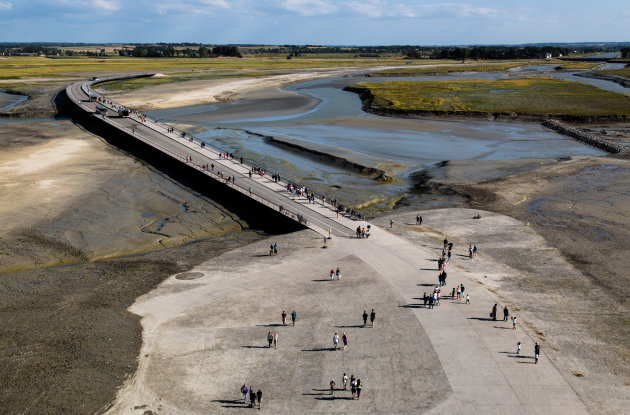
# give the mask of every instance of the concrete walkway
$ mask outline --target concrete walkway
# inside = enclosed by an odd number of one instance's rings
[[[371,239],[336,238],[323,250],[321,238],[308,230],[278,238],[280,256],[267,257],[269,240],[223,255],[185,274],[173,277],[135,303],[130,310],[142,316],[144,343],[138,370],[125,385],[110,413],[144,413],[148,410],[171,414],[195,414],[237,411],[244,407],[238,391],[244,381],[265,392],[262,409],[275,413],[387,413],[582,414],[588,411],[543,352],[538,365],[533,364],[533,341],[518,327],[513,331],[509,322],[487,320],[494,301],[484,289],[468,280],[460,268],[469,260],[456,254],[448,269],[448,278],[441,305],[430,310],[422,307],[420,297],[437,283],[436,259],[441,251],[441,242],[420,246],[373,225]],[[330,397],[328,383],[332,377],[340,388],[342,372],[356,375],[365,384],[361,401],[351,400],[349,392],[340,391]],[[470,305],[449,298],[453,285],[463,283],[472,300]],[[351,342],[347,351],[331,351],[333,334],[347,332]],[[362,327],[361,313],[374,307],[377,313],[376,327]],[[296,327],[279,325],[282,309],[289,315],[294,308],[299,313]],[[270,330],[279,332],[279,349],[266,349],[266,335]],[[341,267],[342,281],[329,281],[330,267]],[[520,356],[515,354],[517,340],[524,344]]]

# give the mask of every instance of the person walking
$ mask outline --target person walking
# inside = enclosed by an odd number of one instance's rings
[[[473,257],[476,257],[477,256],[477,252],[478,250],[476,246],[477,245],[473,245]]]
[[[341,278],[341,272],[339,268],[340,267],[337,267],[335,273],[337,280],[340,280]]]
[[[515,316],[512,317],[513,330],[516,329],[517,317]]]
[[[356,391],[356,381],[354,378],[354,376],[351,377],[350,385],[351,389],[352,397],[353,401],[355,399]]]
[[[470,304],[470,296],[467,292],[466,297],[466,304]]]
[[[273,334],[273,342],[274,348],[277,348],[278,340],[278,334],[279,333],[275,332]]]
[[[339,337],[337,333],[335,333],[333,337],[333,345],[335,350],[339,349],[338,348]]]
[[[539,359],[540,350],[540,346],[538,342],[536,342],[535,345],[535,364],[537,364]]]
[[[255,405],[257,396],[253,386],[250,386],[250,406],[252,409]]]
[[[348,377],[347,376],[345,372],[344,371],[342,379],[343,385],[343,389],[344,391],[347,390]]]
[[[258,389],[257,393],[256,393],[258,402],[258,406],[259,410],[261,408],[261,404],[263,395],[263,393],[261,389]]]
[[[468,252],[469,259],[473,260],[472,259],[473,257],[473,250],[472,245],[469,245]]]
[[[521,342],[519,342],[521,341],[517,342],[517,349],[516,354],[520,354],[521,348]]]
[[[490,316],[494,322],[497,318],[497,308],[498,306],[496,302],[492,309]]]
[[[368,314],[367,313],[365,309],[364,312],[362,316],[363,318],[363,325],[364,327],[367,323]]]
[[[335,270],[333,269],[331,269],[330,274],[330,280],[333,281],[335,276]]]
[[[504,317],[504,321],[506,322],[508,321],[509,313],[507,306],[504,306],[503,313]]]
[[[376,314],[374,310],[373,308],[370,314],[370,319],[372,327],[374,326],[375,322],[375,318]]]
[[[291,315],[293,326],[295,326],[295,322],[297,317],[297,314],[295,310],[294,310]]]
[[[343,350],[345,350],[348,344],[348,337],[346,333],[344,332],[342,336],[343,348]]]
[[[362,384],[360,379],[357,379],[357,400],[360,400],[360,397],[362,388]]]
[[[273,342],[274,337],[271,331],[269,331],[267,336],[268,344],[268,348],[270,348]]]
[[[247,400],[249,389],[245,383],[244,383],[242,387],[241,386],[241,391],[243,398],[244,404],[247,404]]]
[[[393,223],[394,223],[393,219],[390,218],[390,228],[393,228]]]
[[[331,379],[330,384],[331,395],[333,395],[334,397],[335,383],[334,379]]]
[[[282,316],[282,325],[284,326],[286,325],[286,321],[287,315],[286,311],[283,310],[282,313],[281,318]]]

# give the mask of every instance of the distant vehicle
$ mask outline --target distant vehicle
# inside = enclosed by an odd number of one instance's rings
[[[89,100],[90,102],[94,102],[97,101],[97,95],[93,94],[90,94],[89,96]]]
[[[122,117],[128,117],[130,115],[130,111],[128,109],[124,108],[119,108],[118,111],[119,116]]]
[[[98,104],[96,107],[96,112],[97,114],[106,115],[107,113],[107,107],[103,106],[105,105]]]
[[[94,76],[89,79],[92,81],[97,80],[99,77],[98,76]]]

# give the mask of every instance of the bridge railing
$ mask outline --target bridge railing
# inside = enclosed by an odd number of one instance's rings
[[[139,112],[126,107],[136,114],[141,114],[143,118],[150,121],[154,124],[161,127],[166,134],[169,128],[182,138],[187,138],[192,142],[201,145],[203,142],[204,148],[208,147],[219,154],[231,154],[230,152],[220,148],[217,146],[197,138],[193,134],[188,134],[157,119],[144,115]],[[311,192],[315,197],[315,203],[319,200],[320,204],[334,212],[337,212],[336,204],[332,204],[333,199],[327,197],[319,193]],[[250,163],[244,159],[241,163],[239,158],[230,158],[229,160],[237,164],[245,165],[251,171],[258,166]],[[281,178],[275,181],[286,189],[291,184],[299,187],[303,187],[298,183]],[[83,84],[84,92],[89,96],[94,95],[107,98],[96,92],[88,84]],[[113,105],[120,105],[109,99],[112,104],[111,108],[114,110],[116,109]],[[355,220],[354,213],[349,217]],[[101,82],[104,80],[98,80],[94,82]],[[150,127],[150,124],[143,125]],[[357,218],[361,218],[360,213]],[[328,205],[325,203],[328,199]]]

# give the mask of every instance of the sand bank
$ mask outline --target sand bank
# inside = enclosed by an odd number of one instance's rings
[[[239,220],[219,206],[205,198],[191,195],[184,187],[105,144],[66,121],[53,122],[0,124],[4,151],[0,152],[0,201],[0,237],[0,250],[5,254],[0,266],[0,272],[82,261],[148,251],[176,245],[188,240],[231,232],[243,228]]]

